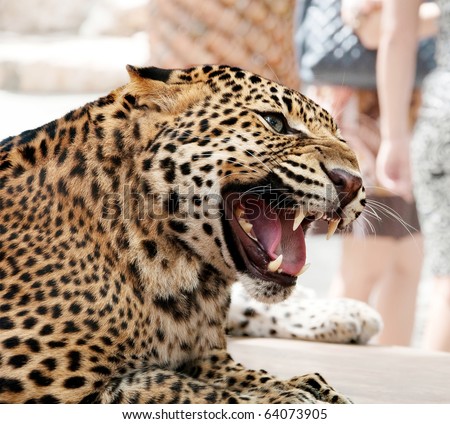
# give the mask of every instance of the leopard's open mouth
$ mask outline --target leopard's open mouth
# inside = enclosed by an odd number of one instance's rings
[[[325,219],[330,221],[328,237],[336,230],[339,220],[329,218],[321,212],[309,213],[300,208],[284,207],[278,207],[261,196],[236,192],[229,192],[224,197],[224,220],[225,236],[230,252],[239,271],[246,271],[260,279],[278,283],[283,286],[294,286],[298,276],[306,270],[306,254],[305,233],[311,223],[318,219]]]

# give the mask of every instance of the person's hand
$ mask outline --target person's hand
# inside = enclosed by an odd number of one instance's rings
[[[365,47],[368,49],[376,49],[378,46],[380,35],[380,18],[381,14],[382,0],[342,0],[341,9],[341,17],[344,23],[350,27],[358,37],[361,43]]]
[[[410,168],[409,143],[409,139],[392,141],[390,140],[383,140],[380,146],[376,161],[376,173],[378,182],[385,188],[394,194],[402,197],[407,201],[411,202],[413,199]]]

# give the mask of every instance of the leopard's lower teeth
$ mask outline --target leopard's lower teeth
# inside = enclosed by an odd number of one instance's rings
[[[301,275],[306,272],[309,268],[310,267],[310,263],[306,263],[308,264],[305,264],[301,270],[295,275],[297,277]]]
[[[244,230],[247,234],[251,234],[250,233],[253,227],[253,225],[247,221],[243,219],[239,219],[239,223],[240,225]]]
[[[243,215],[245,211],[242,208],[238,207],[235,210],[235,214],[238,219]]]
[[[326,239],[329,240],[334,234],[341,220],[340,218],[336,218],[338,219],[333,219],[329,221],[328,225],[328,229]]]
[[[278,271],[282,263],[283,259],[283,255],[281,253],[276,259],[268,263],[268,269],[270,272],[274,272]]]

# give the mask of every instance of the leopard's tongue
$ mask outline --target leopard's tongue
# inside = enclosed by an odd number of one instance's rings
[[[301,225],[293,232],[294,212],[284,209],[274,210],[261,199],[251,197],[246,199],[241,203],[245,214],[243,217],[253,226],[252,231],[262,247],[272,261],[283,255],[281,264],[279,268],[280,272],[294,276],[298,274],[304,267],[306,260],[306,250],[304,234]]]

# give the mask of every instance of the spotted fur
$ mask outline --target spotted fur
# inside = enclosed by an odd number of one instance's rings
[[[134,402],[182,403],[199,402],[348,402],[316,374],[281,382],[262,371],[250,371],[235,363],[226,352],[225,325],[232,283],[240,278],[252,296],[267,303],[283,300],[292,292],[293,286],[256,278],[237,264],[222,219],[218,218],[223,209],[220,196],[229,188],[270,187],[285,193],[284,201],[293,208],[302,205],[311,211],[339,214],[343,228],[363,210],[365,192],[360,182],[348,200],[343,199],[339,182],[330,181],[332,169],[340,169],[359,180],[357,158],[340,137],[335,123],[325,110],[295,91],[245,71],[225,66],[205,66],[182,70],[128,67],[131,81],[107,95],[41,127],[0,142],[0,401],[29,403]],[[283,118],[288,131],[276,132],[264,117],[272,112]]]
[[[364,302],[346,298],[336,299],[317,298],[312,290],[301,287],[297,287],[294,293],[284,302],[273,304],[264,304],[252,299],[239,283],[232,286],[232,299],[227,321],[227,333],[233,336],[285,338],[320,342],[366,344],[382,329],[382,320],[380,314]]]

